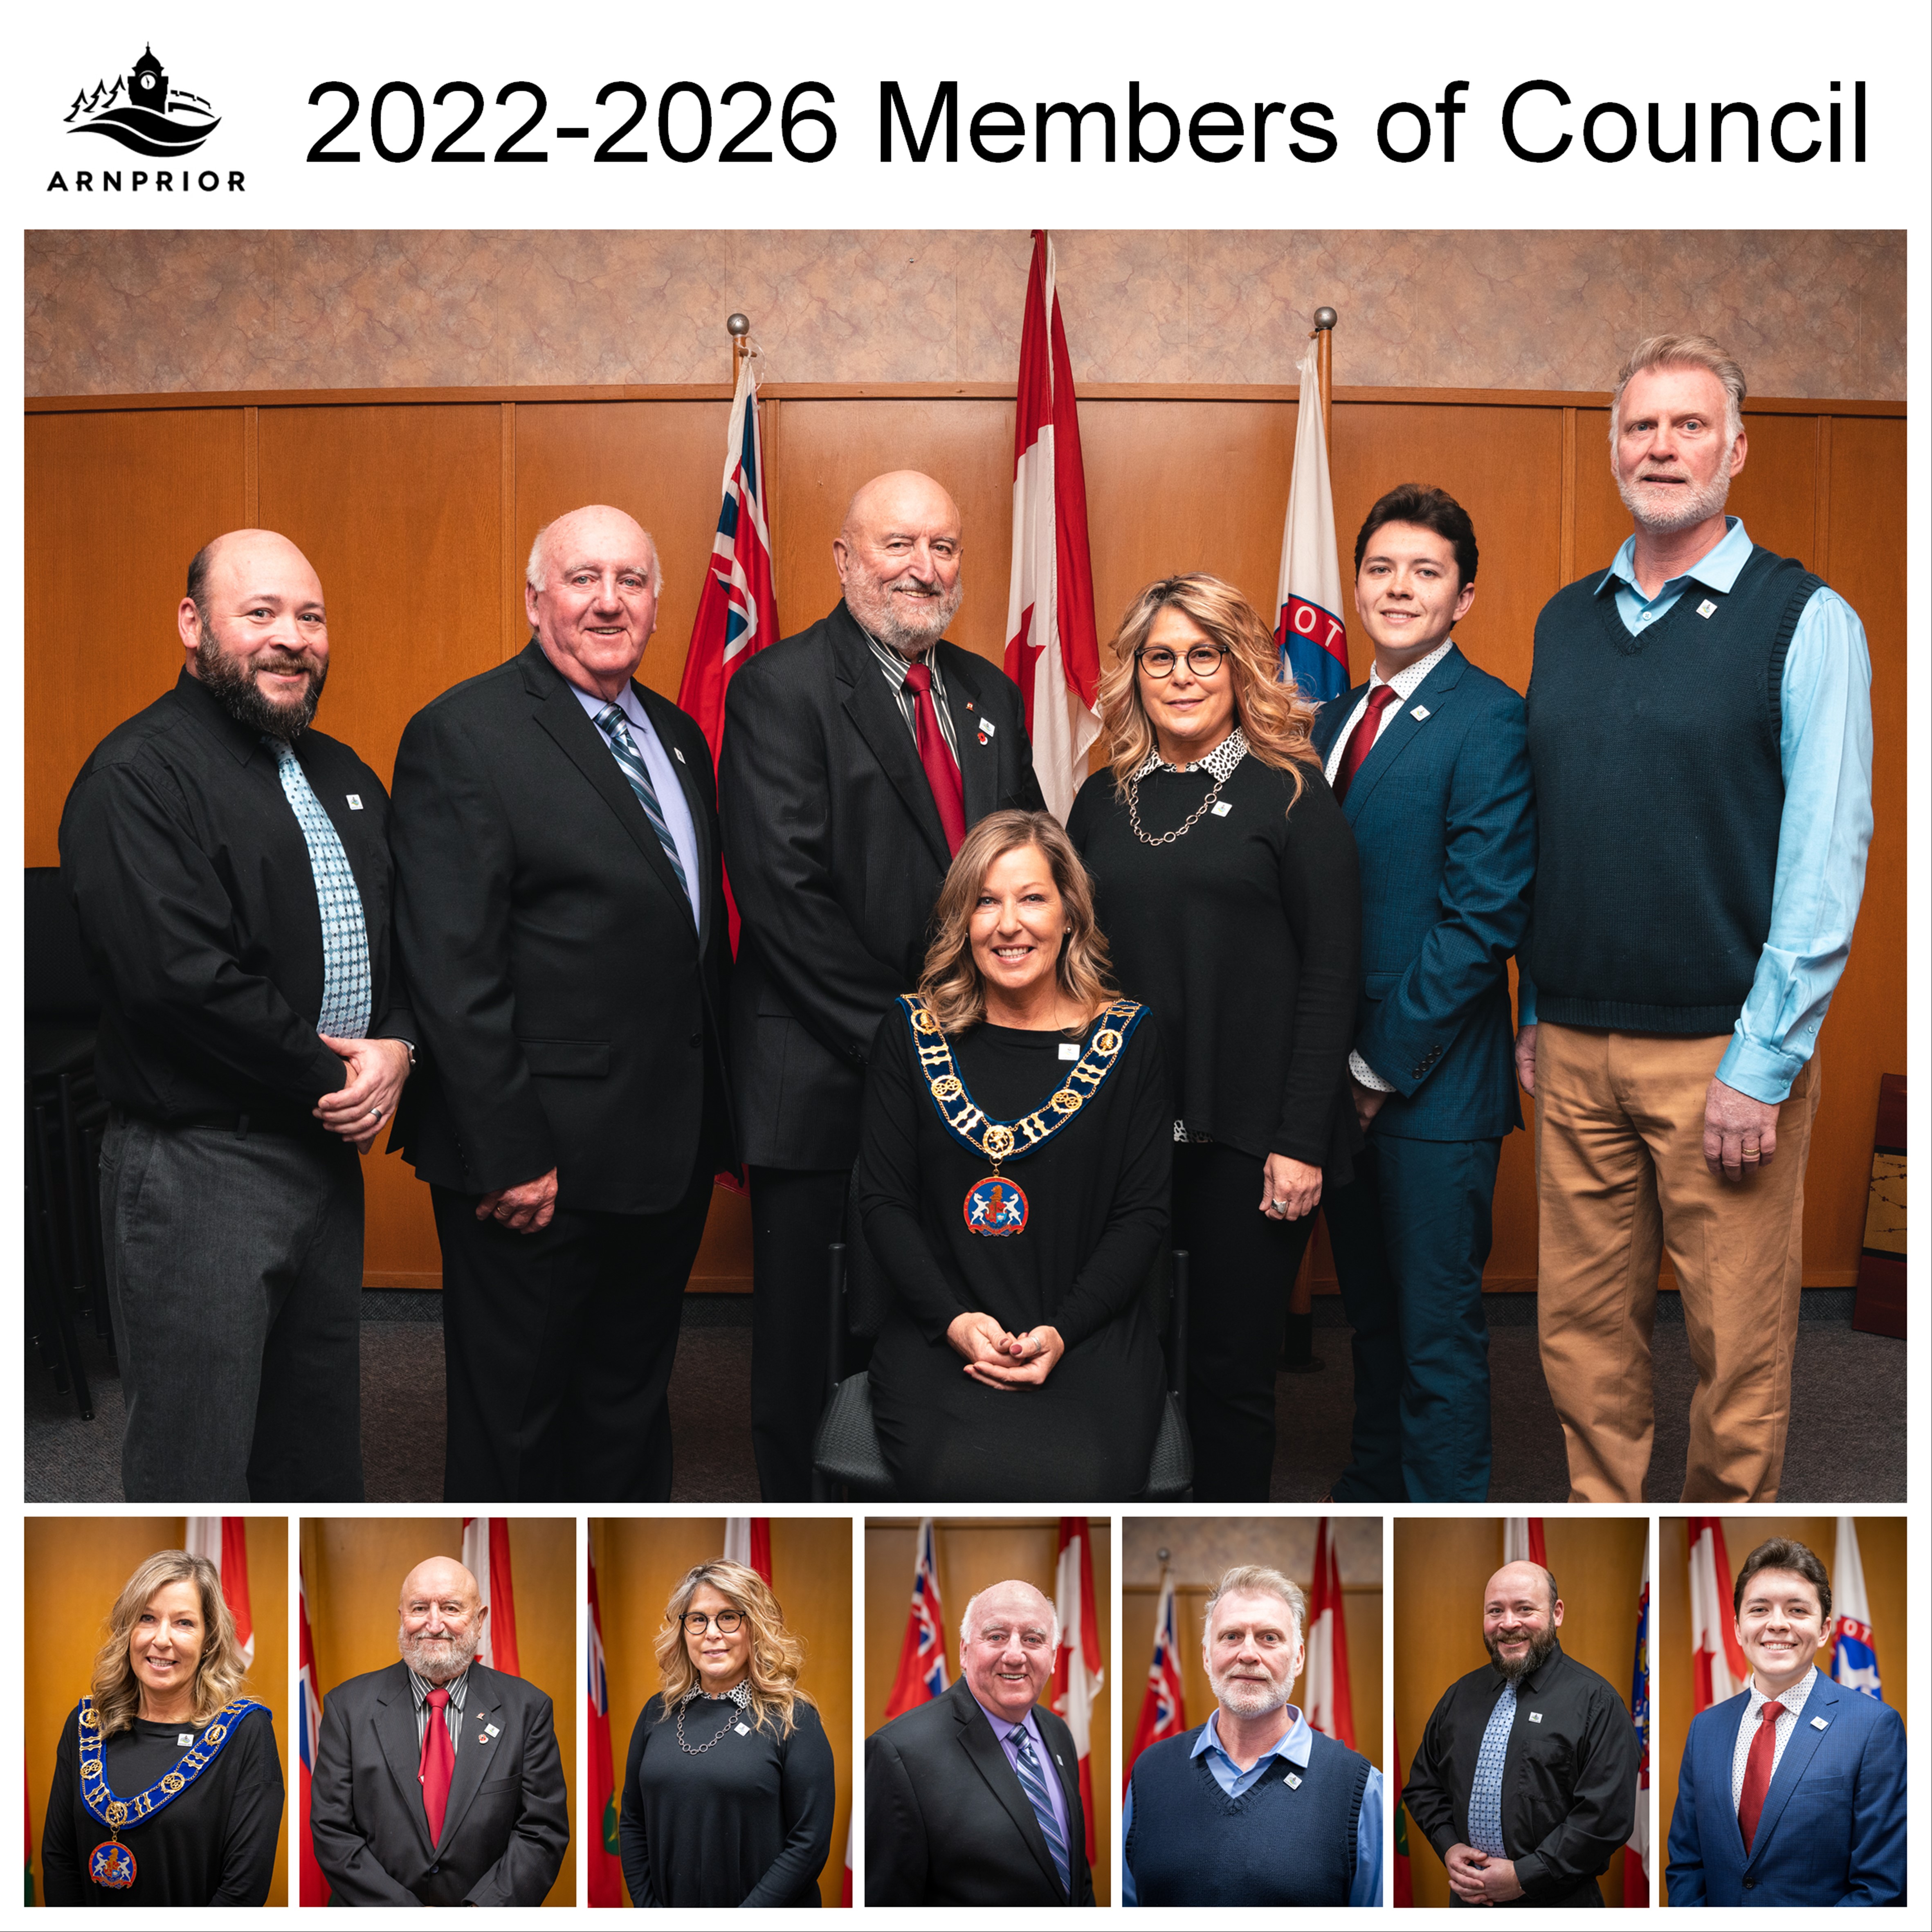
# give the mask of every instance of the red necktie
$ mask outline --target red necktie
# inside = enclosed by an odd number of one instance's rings
[[[453,1750],[444,1711],[450,1700],[448,1689],[440,1687],[429,1690],[419,1775],[431,1846],[440,1843],[453,1769]]]
[[[1784,1712],[1783,1705],[1774,1700],[1767,1700],[1760,1708],[1758,1730],[1749,1748],[1738,1804],[1738,1822],[1745,1851],[1750,1854],[1772,1778],[1775,1743],[1775,1721]]]
[[[1392,685],[1384,683],[1376,687],[1370,694],[1364,713],[1348,737],[1333,788],[1336,800],[1343,800],[1355,775],[1376,742],[1381,717],[1397,696]]]
[[[950,854],[956,854],[965,834],[962,776],[941,730],[931,694],[932,673],[928,664],[922,661],[908,663],[904,682],[915,695],[916,738],[920,758],[938,809]]]

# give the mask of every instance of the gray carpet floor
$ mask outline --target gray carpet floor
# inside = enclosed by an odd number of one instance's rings
[[[1850,1329],[1849,1292],[1808,1292],[1794,1376],[1794,1402],[1780,1500],[1793,1504],[1898,1503],[1906,1496],[1906,1345]],[[437,1296],[370,1293],[362,1331],[362,1425],[367,1494],[371,1502],[434,1502],[442,1496],[443,1419],[442,1340]],[[750,1309],[742,1298],[689,1297],[670,1392],[676,1460],[674,1501],[750,1503],[758,1491],[748,1436]],[[1519,1296],[1492,1315],[1490,1346],[1494,1459],[1490,1502],[1559,1502],[1568,1492],[1562,1433],[1540,1370],[1531,1298]],[[104,1352],[88,1364],[97,1413],[86,1423],[44,1373],[29,1368],[26,1400],[26,1499],[31,1502],[111,1502],[120,1500],[118,1445],[122,1415],[119,1384]],[[1278,1376],[1276,1403],[1281,1425],[1271,1492],[1275,1502],[1312,1502],[1324,1495],[1346,1461],[1353,1395],[1348,1333],[1333,1304],[1318,1307],[1314,1345],[1320,1370]],[[1688,1403],[1695,1380],[1682,1326],[1660,1317],[1654,1345],[1658,1424],[1648,1497],[1673,1502],[1680,1493],[1685,1464]]]

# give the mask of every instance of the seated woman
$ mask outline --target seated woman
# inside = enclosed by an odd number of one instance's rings
[[[900,1495],[922,1499],[1124,1500],[1144,1490],[1162,1402],[1161,1356],[1140,1295],[1166,1228],[1172,1127],[1155,1028],[1142,1025],[1144,1009],[1112,997],[1086,872],[1064,832],[1048,814],[1005,810],[982,818],[962,842],[941,891],[919,994],[902,998],[881,1024],[872,1049],[854,1192],[865,1238],[896,1293],[870,1363],[873,1408],[880,1442]]]
[[[633,1906],[682,1908],[818,1906],[818,1880],[830,1854],[836,1799],[834,1758],[811,1697],[796,1688],[805,1646],[785,1629],[779,1602],[756,1571],[722,1558],[694,1567],[673,1591],[656,1650],[662,1687],[644,1706],[630,1742],[620,1825],[621,1861]]]
[[[260,1906],[268,1898],[280,1833],[285,1789],[270,1710],[244,1693],[245,1666],[214,1564],[178,1550],[149,1556],[124,1585],[109,1616],[109,1634],[95,1660],[92,1688],[63,1726],[50,1789],[41,1851],[47,1906]]]

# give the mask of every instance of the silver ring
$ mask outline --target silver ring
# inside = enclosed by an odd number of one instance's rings
[[[379,1121],[383,1116],[383,1111],[379,1107],[370,1109],[368,1117]]]
[[[1285,1211],[1288,1204],[1284,1199],[1276,1198],[1270,1201],[1270,1208],[1277,1211]]]

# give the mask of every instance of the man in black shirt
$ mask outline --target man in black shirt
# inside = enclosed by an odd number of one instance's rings
[[[127,1408],[122,1480],[128,1501],[362,1500],[358,1388],[364,1199],[358,1159],[388,1118],[412,1062],[412,1020],[391,978],[388,800],[380,780],[347,747],[308,728],[326,678],[329,646],[321,585],[305,556],[279,534],[247,530],[216,538],[194,559],[176,618],[187,661],[173,689],[110,734],[89,757],[68,796],[59,835],[63,875],[104,994],[97,1052],[98,1081],[113,1112],[101,1148],[101,1186],[108,1283]]]
[[[1484,1593],[1484,1637],[1492,1663],[1452,1684],[1432,1714],[1401,1796],[1412,1819],[1443,1858],[1459,1904],[1559,1907],[1601,1906],[1597,1879],[1630,1838],[1635,1822],[1640,1753],[1636,1732],[1620,1694],[1606,1679],[1564,1655],[1556,1635],[1564,1612],[1552,1576],[1539,1564],[1510,1563],[1492,1576]]]

